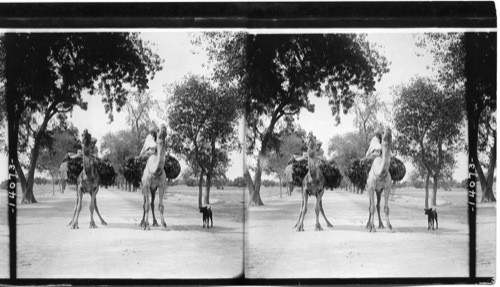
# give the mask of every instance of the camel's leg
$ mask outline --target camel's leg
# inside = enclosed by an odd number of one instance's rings
[[[374,226],[375,207],[374,193],[375,193],[374,189],[369,189],[369,198],[370,202],[369,209],[370,215],[368,225],[369,232],[376,232],[375,225]]]
[[[151,191],[151,205],[150,203],[152,213],[153,221],[152,227],[158,227],[158,224],[155,216],[154,209],[154,205],[156,193],[156,189],[152,190]]]
[[[328,221],[328,219],[326,217],[322,204],[322,198],[321,196],[320,203],[320,210],[327,224],[327,228],[328,227],[330,228],[334,226]]]
[[[77,194],[78,198],[77,203],[76,213],[72,221],[71,229],[78,229],[78,220],[79,214],[82,208],[82,203],[83,193],[81,190],[81,186],[79,190],[77,190]]]
[[[145,208],[144,208],[146,200],[145,196],[143,194],[143,216],[140,223],[140,227],[144,227],[145,223],[144,218],[145,220]]]
[[[89,206],[90,214],[90,228],[97,228],[97,225],[96,225],[93,217],[95,206],[96,193],[95,191],[91,193],[91,198]]]
[[[146,202],[146,192],[149,192],[149,187],[147,185],[143,184],[141,187],[142,192],[143,196],[143,215],[140,223],[140,227],[143,228],[145,227],[145,220],[146,210],[145,206]]]
[[[322,231],[323,229],[320,224],[319,221],[319,214],[321,209],[320,205],[321,201],[322,193],[321,191],[320,193],[316,195],[316,205],[315,209],[316,219],[315,231]]]
[[[76,196],[76,200],[73,216],[69,224],[67,225],[71,226],[73,223],[75,219],[75,216],[77,212],[78,204],[79,200],[78,189],[78,183],[77,185]]]
[[[369,203],[369,207],[368,209],[369,213],[369,217],[366,225],[366,229],[369,229],[370,228],[371,216],[371,211],[370,213],[371,207],[371,203]]]
[[[300,217],[299,218],[299,223],[296,230],[299,231],[304,231],[303,224],[303,223],[307,209],[308,196],[306,191],[304,191],[303,194],[303,205]]]
[[[164,217],[164,204],[163,202],[164,194],[166,191],[166,186],[160,185],[159,190],[159,196],[158,201],[161,220],[161,224],[165,229],[167,225],[166,225]]]
[[[381,195],[382,191],[378,192],[379,191],[376,191],[377,199],[377,203],[376,207],[379,221],[379,228],[385,228],[382,222],[380,214],[380,205]]]
[[[384,187],[384,201],[385,199],[384,211],[386,215],[386,221],[387,227],[391,230],[392,230],[392,226],[390,222],[389,215],[390,210],[389,207],[388,202],[390,194],[391,188],[390,181],[388,186],[387,184],[385,189]]]
[[[302,198],[300,210],[299,216],[297,221],[294,227],[292,228],[297,228],[298,224],[299,226],[300,219],[302,215],[304,206],[304,192],[302,192]]]
[[[143,230],[150,230],[148,219],[149,210],[150,206],[149,191],[145,191],[144,194],[144,223],[142,227],[145,229]]]
[[[105,222],[100,214],[97,204],[97,198],[96,200],[97,193],[97,191],[95,197],[94,201],[95,209],[98,216],[101,221],[101,225],[107,225],[107,223]]]

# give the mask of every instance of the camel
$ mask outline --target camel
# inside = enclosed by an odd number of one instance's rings
[[[316,195],[316,206],[315,210],[316,214],[316,225],[315,230],[319,231],[323,230],[319,222],[319,213],[320,211],[325,220],[328,227],[333,227],[326,217],[322,205],[322,197],[324,193],[325,179],[323,174],[319,167],[320,161],[316,156],[316,154],[318,147],[316,139],[310,131],[307,138],[307,143],[308,149],[307,153],[308,161],[308,174],[303,178],[302,195],[302,203],[298,221],[295,226],[297,231],[304,231],[303,226],[304,217],[307,211],[308,195]]]
[[[72,229],[78,229],[78,219],[82,206],[82,202],[83,194],[88,193],[91,195],[90,207],[90,228],[97,228],[93,216],[94,208],[103,226],[107,224],[101,216],[97,206],[96,197],[99,189],[100,179],[97,168],[97,160],[94,151],[95,143],[86,129],[82,136],[82,148],[81,152],[83,159],[83,169],[77,179],[76,189],[77,191],[77,199],[72,220],[69,224]]]
[[[380,217],[380,200],[382,192],[384,193],[384,198],[385,202],[384,207],[384,211],[386,215],[386,223],[388,228],[392,231],[392,226],[390,223],[388,202],[392,184],[392,180],[389,171],[391,152],[392,134],[390,128],[386,128],[382,138],[382,154],[374,159],[368,175],[367,184],[367,190],[369,194],[369,217],[366,228],[371,232],[376,232],[374,222],[375,204],[374,195],[377,194],[377,202],[376,207],[379,220],[379,228],[385,228]]]
[[[143,216],[140,225],[144,230],[150,230],[148,219],[149,209],[151,205],[153,221],[153,226],[158,226],[154,212],[154,203],[156,191],[157,189],[159,192],[159,200],[158,207],[161,217],[161,225],[166,229],[166,224],[164,218],[164,210],[163,197],[167,187],[167,178],[164,170],[166,150],[165,144],[166,130],[165,125],[162,125],[157,140],[157,150],[156,154],[150,156],[145,167],[141,181],[142,185],[142,191],[144,200],[143,207]],[[151,195],[151,201],[149,200]]]

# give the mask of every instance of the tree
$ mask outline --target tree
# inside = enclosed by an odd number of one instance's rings
[[[298,114],[303,107],[313,113],[314,107],[309,100],[310,94],[328,97],[333,115],[338,115],[341,109],[345,114],[351,106],[355,97],[354,88],[368,92],[373,90],[375,82],[388,70],[385,58],[379,55],[375,47],[369,44],[364,35],[344,34],[301,35],[291,34],[256,35],[256,34],[209,33],[203,38],[210,43],[206,45],[210,58],[215,64],[214,77],[234,84],[245,98],[244,108],[247,131],[246,150],[250,155],[256,150],[257,162],[253,179],[250,174],[248,166],[244,166],[244,173],[250,195],[249,205],[263,205],[260,195],[261,176],[263,169],[263,159],[267,158],[275,127],[284,116]]]
[[[140,153],[143,143],[149,131],[149,127],[152,125],[153,121],[151,120],[150,113],[157,105],[158,107],[158,102],[152,98],[150,93],[145,91],[135,91],[129,99],[126,104],[127,116],[126,120],[128,125],[130,126],[133,137],[131,138],[135,141],[134,145],[137,149],[135,151],[137,155]]]
[[[147,88],[148,81],[161,67],[161,60],[136,33],[8,33],[4,35],[5,56],[5,71],[7,104],[9,113],[9,129],[15,137],[9,140],[19,152],[18,143],[31,143],[28,175],[26,179],[17,154],[11,154],[23,191],[23,203],[36,202],[33,192],[33,179],[41,141],[44,136],[50,119],[57,115],[60,121],[65,121],[66,114],[71,112],[76,105],[86,110],[88,104],[81,98],[84,91],[90,95],[101,94],[105,110],[111,121],[114,107],[119,112],[126,100],[127,90],[133,89],[142,90]]]
[[[493,191],[494,173],[496,165],[496,54],[496,33],[448,33],[444,34],[428,33],[420,39],[419,45],[429,50],[434,55],[434,65],[439,72],[440,81],[445,83],[447,89],[462,89],[464,94],[468,119],[469,155],[474,163],[481,185],[483,193],[482,201],[496,201]],[[482,169],[487,167],[487,176]]]
[[[264,172],[267,174],[276,174],[279,179],[280,189],[280,195],[281,197],[282,184],[282,180],[285,176],[285,169],[292,155],[300,155],[306,148],[305,137],[306,139],[306,132],[302,129],[293,125],[292,119],[287,122],[287,124],[277,135],[277,140],[271,148],[268,154],[267,162],[264,166]]]
[[[348,170],[352,163],[355,159],[359,159],[364,157],[367,149],[368,149],[368,145],[364,140],[365,138],[362,133],[358,132],[352,132],[342,135],[337,135],[333,137],[329,140],[328,147],[328,155],[332,157],[335,161],[344,177],[347,178]]]
[[[46,136],[40,145],[40,157],[37,163],[37,169],[40,171],[45,171],[49,172],[52,178],[53,186],[53,194],[54,192],[54,185],[56,176],[59,172],[58,171],[61,164],[68,152],[73,152],[81,147],[81,142],[80,144],[78,129],[72,126],[66,128],[58,126],[46,132]]]
[[[409,156],[417,167],[425,169],[427,173],[426,180],[426,188],[425,207],[428,208],[429,180],[433,176],[433,191],[432,204],[436,206],[436,198],[438,182],[443,176],[442,171],[448,167],[453,167],[455,163],[454,155],[459,148],[462,137],[460,127],[464,120],[463,107],[463,95],[454,93],[450,93],[440,88],[430,80],[425,78],[414,78],[406,85],[402,85],[394,90],[395,99],[393,112],[397,134],[395,138],[395,150],[399,151],[404,156]]]
[[[172,86],[168,100],[168,108],[169,126],[172,131],[171,140],[173,150],[185,157],[188,164],[195,170],[199,169],[199,206],[202,207],[202,190],[203,178],[206,177],[206,191],[203,197],[203,203],[209,204],[210,187],[214,178],[226,172],[229,162],[228,152],[235,148],[235,126],[239,108],[239,102],[233,90],[220,84],[216,89],[207,79],[190,75],[181,82]]]
[[[496,123],[496,104],[497,52],[496,48],[497,38],[496,33],[465,33],[463,41],[465,50],[466,103],[467,109],[469,137],[469,155],[473,159],[483,192],[482,202],[496,201],[493,191],[494,173],[496,165],[496,150],[497,146]],[[481,162],[479,160],[479,153],[485,153],[490,156],[487,163],[488,169],[487,175],[485,176]]]
[[[380,101],[379,97],[374,93],[368,93],[365,97],[358,96],[359,100],[353,106],[355,117],[354,123],[364,137],[364,140],[367,150],[369,145],[370,140],[369,136],[376,128],[378,124],[377,115],[380,110],[385,111],[387,110],[386,105]]]
[[[141,149],[140,142],[137,146],[137,142],[133,140],[134,136],[133,132],[129,130],[121,130],[119,131],[106,133],[103,137],[100,143],[100,150],[104,157],[108,159],[116,172],[117,170],[119,174],[123,174],[123,170],[125,163],[125,159],[138,155],[138,152],[134,152]],[[131,184],[129,181],[129,188],[131,188]]]

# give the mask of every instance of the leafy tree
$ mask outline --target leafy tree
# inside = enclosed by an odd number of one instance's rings
[[[151,119],[150,114],[155,107],[158,106],[158,101],[152,98],[150,93],[145,91],[135,91],[132,95],[127,102],[125,108],[126,106],[127,115],[126,120],[131,129],[131,132],[133,136],[131,139],[135,141],[134,145],[137,149],[135,151],[138,156],[142,148],[142,145],[149,131],[149,129],[153,122]]]
[[[136,151],[141,149],[141,147],[134,139],[134,133],[129,130],[121,130],[119,131],[106,133],[103,137],[100,142],[100,150],[103,155],[110,163],[113,166],[114,170],[123,175],[124,167],[126,163],[126,159],[130,157],[134,157],[138,155]]]
[[[282,191],[282,180],[285,176],[285,169],[293,155],[299,155],[306,150],[306,144],[304,140],[306,137],[306,133],[300,126],[296,126],[289,120],[286,125],[277,135],[277,140],[271,148],[268,154],[267,162],[264,166],[264,172],[267,174],[276,174],[279,180],[280,190],[280,196]]]
[[[33,142],[30,154],[28,174],[26,178],[20,164],[17,153],[11,155],[23,190],[23,203],[36,202],[33,192],[33,180],[39,154],[41,141],[45,134],[50,119],[57,115],[59,120],[65,122],[66,114],[71,112],[76,105],[85,110],[88,104],[81,98],[84,92],[93,95],[97,93],[101,94],[105,110],[111,121],[113,109],[120,111],[126,100],[127,90],[132,89],[143,90],[147,88],[148,81],[161,67],[161,60],[151,49],[148,44],[143,42],[136,33],[6,33],[3,40],[5,48],[5,70],[7,105],[9,113],[9,129],[15,137],[10,140],[14,150],[22,151],[22,143]]]
[[[468,119],[469,149],[469,155],[473,161],[480,181],[483,192],[482,201],[496,201],[493,191],[494,173],[496,165],[496,60],[496,33],[448,33],[444,34],[434,33],[428,33],[419,40],[419,45],[430,51],[434,57],[434,66],[438,73],[440,80],[448,90],[459,89],[464,91]],[[487,174],[482,170],[487,167]]]
[[[403,156],[409,156],[415,165],[426,170],[426,189],[425,206],[428,207],[429,177],[433,176],[433,190],[432,205],[436,204],[438,181],[443,178],[443,169],[452,168],[455,164],[454,155],[459,148],[462,137],[460,128],[464,120],[463,105],[463,96],[458,94],[441,89],[427,78],[416,78],[406,85],[402,85],[394,90],[395,101],[393,113],[397,132],[395,143],[395,150],[399,151]]]
[[[353,91],[353,87],[368,92],[373,90],[375,82],[388,70],[385,58],[379,55],[376,48],[369,44],[364,35],[346,34],[301,34],[277,34],[267,35],[234,33],[207,33],[204,38],[210,58],[215,64],[214,77],[219,80],[232,83],[237,87],[245,98],[245,117],[248,138],[245,143],[247,152],[251,154],[258,148],[254,179],[250,175],[248,167],[244,166],[244,173],[250,195],[249,205],[263,205],[260,195],[261,176],[263,169],[263,159],[267,158],[275,127],[282,118],[288,115],[297,115],[303,107],[313,113],[314,107],[309,100],[310,94],[328,97],[333,115],[337,115],[342,110],[345,114],[352,105],[356,95]]]
[[[71,126],[66,129],[60,126],[58,126],[46,132],[47,137],[45,137],[41,144],[40,153],[40,157],[37,163],[37,169],[40,171],[45,171],[49,172],[52,178],[53,186],[53,194],[54,192],[54,187],[55,179],[59,173],[59,168],[63,160],[66,156],[68,152],[73,152],[82,147],[78,135],[78,129],[72,126]]]
[[[232,89],[222,85],[216,88],[206,79],[190,75],[181,82],[172,86],[168,103],[168,110],[169,124],[172,131],[171,140],[173,149],[176,153],[184,155],[188,164],[195,170],[199,169],[199,206],[202,206],[202,190],[203,178],[206,177],[206,191],[203,197],[203,203],[208,204],[211,184],[215,176],[225,174],[229,163],[228,152],[235,148],[235,124],[239,107],[239,102]]]
[[[387,108],[384,102],[381,101],[378,96],[374,93],[369,93],[364,97],[358,96],[359,100],[354,104],[353,108],[355,116],[354,124],[357,127],[364,137],[364,142],[366,146],[365,152],[368,148],[370,140],[370,136],[379,124],[377,119],[377,115],[379,111],[387,111]]]
[[[339,168],[344,175],[346,175],[347,170],[353,160],[363,158],[368,148],[368,144],[364,141],[364,137],[362,133],[356,132],[351,132],[343,135],[336,135],[329,140],[328,147],[328,153],[335,161],[338,164]]]

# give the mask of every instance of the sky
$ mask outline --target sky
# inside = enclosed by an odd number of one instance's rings
[[[160,103],[165,101],[167,96],[164,89],[165,85],[177,82],[190,73],[193,74],[209,76],[211,70],[207,66],[208,58],[200,48],[192,45],[191,40],[192,34],[184,30],[175,32],[171,30],[167,32],[156,30],[151,32],[142,31],[142,38],[152,43],[154,49],[164,61],[163,70],[157,73],[154,78],[149,84],[149,91]],[[432,58],[428,55],[419,58],[416,53],[423,51],[415,47],[413,35],[408,32],[386,32],[368,33],[368,41],[379,45],[378,51],[386,57],[390,64],[388,73],[383,75],[382,80],[376,84],[375,88],[379,96],[391,109],[392,101],[391,87],[407,82],[410,78],[416,75],[432,75],[427,66],[432,66]],[[327,146],[329,139],[338,134],[342,134],[356,130],[353,124],[353,114],[341,115],[341,123],[335,127],[335,121],[326,98],[320,98],[312,97],[312,101],[315,105],[315,112],[311,113],[306,110],[302,110],[297,120],[301,127],[308,132],[312,131],[323,143],[323,148]],[[125,121],[126,112],[114,113],[114,121],[110,122],[104,110],[99,96],[85,97],[89,104],[86,112],[76,107],[70,118],[71,122],[81,131],[86,128],[99,141],[106,133],[127,128]],[[231,155],[231,165],[227,174],[228,178],[234,178],[242,175],[242,154],[234,151]],[[454,179],[461,180],[467,178],[466,159],[465,154],[458,154],[457,159],[459,163],[454,174]],[[6,161],[5,155],[0,155],[0,179],[7,178]],[[413,168],[407,164],[407,175]],[[163,124],[158,120],[157,125]],[[378,120],[384,120],[381,116]]]

